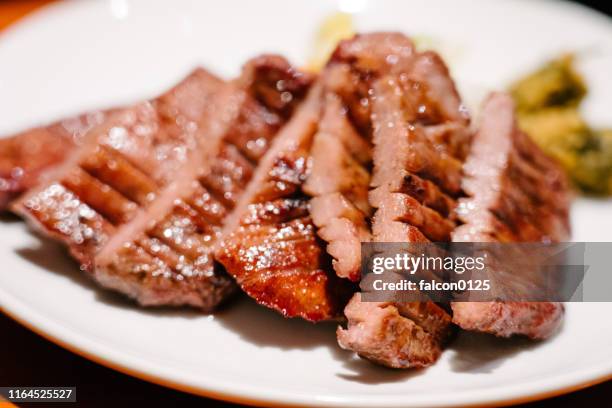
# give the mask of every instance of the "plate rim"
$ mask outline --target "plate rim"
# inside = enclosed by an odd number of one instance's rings
[[[199,386],[182,381],[147,372],[142,368],[143,362],[137,357],[126,357],[140,362],[137,366],[121,360],[126,355],[100,342],[97,346],[82,344],[94,342],[70,328],[58,331],[48,327],[58,324],[54,322],[44,322],[45,318],[41,313],[0,288],[0,298],[4,302],[0,306],[0,311],[19,324],[47,340],[69,351],[95,363],[127,375],[174,390],[198,396],[250,406],[263,407],[369,407],[373,406],[395,408],[415,406],[445,408],[471,406],[469,407],[502,406],[509,406],[552,398],[573,392],[612,380],[612,362],[577,371],[569,376],[563,375],[548,377],[536,386],[540,391],[531,391],[500,398],[480,396],[472,391],[463,398],[459,397],[451,401],[443,401],[412,404],[408,401],[388,400],[381,403],[380,396],[364,398],[360,403],[342,398],[315,398],[306,399],[301,396],[265,397],[265,391],[253,390],[248,391],[243,389],[232,392],[218,389],[214,386]],[[13,299],[12,307],[8,306],[4,300]]]

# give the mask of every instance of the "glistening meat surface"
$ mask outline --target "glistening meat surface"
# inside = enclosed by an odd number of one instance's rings
[[[356,293],[345,309],[345,313],[349,322],[348,330],[338,330],[338,341],[342,348],[353,350],[357,350],[360,356],[379,364],[395,368],[405,368],[409,367],[418,368],[429,366],[435,362],[441,354],[443,346],[449,335],[450,316],[436,304],[430,302],[416,303],[381,302],[365,302],[361,300],[361,293]]]
[[[230,233],[216,252],[217,259],[236,280],[242,289],[259,303],[278,311],[287,317],[300,317],[312,321],[337,318],[352,291],[352,287],[331,273],[331,260],[316,235],[316,231],[308,210],[308,197],[302,189],[310,171],[309,152],[317,126],[321,104],[322,88],[316,83],[304,102],[280,133],[272,149],[264,156],[251,184],[238,205],[238,210],[226,227]]]
[[[457,198],[461,193],[461,165],[470,139],[468,127],[469,121],[446,67],[436,53],[416,53],[410,40],[400,34],[377,34],[360,36],[341,43],[334,55],[335,60],[345,62],[353,76],[361,82],[362,99],[359,107],[349,105],[349,115],[359,119],[373,137],[373,168],[369,201],[375,211],[372,220],[372,240],[376,242],[411,242],[448,241],[456,223],[453,213]],[[362,301],[360,294],[356,294],[344,311],[348,321],[347,329],[339,328],[337,333],[340,346],[377,363],[397,368],[423,367],[433,364],[439,356],[450,331],[450,314],[433,302],[411,303],[396,302],[378,303]]]
[[[252,190],[242,204],[245,208],[243,217],[236,222],[231,234],[217,253],[217,257],[245,291],[260,303],[277,310],[289,317],[299,316],[312,321],[334,318],[338,316],[354,289],[350,281],[358,281],[360,276],[361,242],[370,240],[369,219],[371,212],[368,196],[372,158],[372,149],[369,128],[359,121],[352,110],[366,94],[361,94],[364,82],[352,72],[350,64],[342,61],[329,63],[320,75],[313,90],[296,115],[281,132],[276,148],[271,150],[264,159],[265,167],[258,170]]]
[[[559,327],[564,309],[560,303],[495,302],[440,304],[429,302],[365,302],[359,289],[362,241],[420,243],[459,241],[515,242],[561,242],[569,237],[567,184],[558,167],[516,128],[511,99],[499,93],[487,99],[478,132],[474,136],[469,118],[444,61],[434,52],[417,52],[409,38],[397,33],[372,33],[341,42],[317,78],[294,69],[281,57],[267,54],[248,61],[238,79],[228,83],[200,69],[161,97],[120,109],[83,115],[0,141],[0,209],[20,194],[10,207],[43,234],[65,244],[82,269],[102,286],[122,293],[147,306],[193,306],[209,312],[240,288],[257,302],[288,317],[298,317],[314,322],[346,317],[346,325],[337,329],[338,345],[376,363],[395,368],[428,367],[439,358],[456,322],[460,327],[505,337],[518,334],[545,339]]]
[[[123,292],[145,305],[186,304],[208,308],[220,301],[233,287],[230,278],[193,268],[193,260],[170,250],[161,242],[147,249],[133,242],[145,239],[144,226],[160,221],[173,203],[191,187],[187,179],[204,167],[205,156],[213,154],[215,140],[220,138],[221,127],[227,126],[218,122],[219,112],[210,111],[210,106],[217,106],[222,101],[229,103],[233,95],[231,88],[222,81],[202,70],[198,70],[170,91],[158,98],[115,113],[85,136],[82,146],[75,150],[61,165],[46,176],[44,181],[13,205],[14,211],[23,216],[39,231],[64,243],[83,268],[103,285]],[[154,252],[169,253],[177,258],[176,268],[172,268]],[[208,151],[200,151],[205,140],[210,147]]]
[[[350,119],[347,108],[348,103],[331,90],[326,87],[318,130],[315,135],[310,153],[312,167],[304,185],[304,190],[311,198],[310,209],[318,236],[327,243],[326,250],[333,258],[332,265],[334,270],[339,277],[356,281],[360,279],[361,243],[370,240],[369,218],[371,214],[371,208],[368,199],[368,193],[370,181],[371,153],[371,146],[368,135],[361,135]],[[323,82],[327,79],[325,71],[322,75]]]
[[[464,223],[453,232],[453,240],[459,242],[563,242],[569,238],[569,199],[568,184],[559,166],[549,158],[523,133],[517,128],[513,100],[507,95],[499,93],[490,95],[483,106],[481,122],[465,166],[464,190],[469,196],[460,200],[457,212]],[[464,329],[486,332],[503,337],[519,334],[538,339],[548,337],[556,331],[561,323],[564,309],[562,304],[551,302],[493,302],[475,303],[457,302],[452,304],[454,322]]]
[[[54,166],[62,162],[81,142],[84,135],[92,128],[104,122],[111,113],[107,111],[94,111],[76,117],[65,119],[47,126],[39,127],[0,140],[0,211],[4,211],[12,200],[28,189],[36,185],[44,173]]]
[[[115,115],[87,135],[84,145],[56,170],[49,181],[39,186],[14,205],[16,211],[45,233],[65,243],[80,263],[103,286],[122,292],[146,305],[188,305],[210,310],[234,290],[235,284],[213,261],[211,250],[220,235],[224,223],[251,177],[258,160],[293,109],[289,104],[268,106],[256,99],[255,82],[259,93],[267,89],[279,91],[276,76],[303,94],[311,81],[294,70],[283,60],[271,56],[260,58],[246,66],[243,78],[235,83],[225,83],[202,70],[196,71],[174,89],[160,97]],[[270,58],[275,60],[272,66],[266,65]]]

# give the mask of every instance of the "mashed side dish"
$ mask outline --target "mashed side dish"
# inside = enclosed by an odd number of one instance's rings
[[[587,93],[587,88],[581,76],[574,68],[574,59],[572,55],[565,55],[550,62],[519,80],[511,87],[510,91],[517,105],[519,124],[544,151],[559,161],[577,187],[586,193],[602,195],[612,195],[612,130],[594,130],[584,120],[579,111],[580,104]]]

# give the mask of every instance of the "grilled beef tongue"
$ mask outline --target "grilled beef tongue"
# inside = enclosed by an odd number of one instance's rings
[[[82,141],[83,136],[92,128],[104,122],[112,112],[108,111],[94,111],[76,117],[65,119],[49,125],[35,128],[18,134],[14,136],[0,139],[0,211],[4,211],[12,200],[38,183],[42,175],[47,171],[63,161]]]
[[[239,80],[227,84],[203,70],[197,70],[180,84],[159,98],[113,113],[104,122],[87,133],[81,146],[72,153],[36,187],[13,205],[13,209],[43,233],[66,244],[83,269],[89,271],[102,286],[119,291],[148,306],[189,305],[209,311],[235,290],[235,284],[212,259],[212,247],[219,238],[224,224],[251,177],[259,159],[269,146],[277,131],[292,113],[293,107],[288,99],[299,101],[311,79],[294,70],[280,57],[264,56],[250,62]],[[269,106],[259,95],[265,92],[270,99],[274,92],[287,92],[290,97],[278,98]],[[277,84],[280,80],[289,89],[285,90]]]
[[[347,103],[348,114],[364,133],[370,134],[373,146],[373,167],[369,203],[373,208],[370,239],[376,242],[412,242],[449,241],[451,232],[457,225],[453,210],[461,193],[461,168],[470,140],[469,121],[448,71],[441,59],[433,52],[417,53],[408,37],[393,33],[378,33],[359,36],[340,44],[329,66],[348,73],[359,86],[353,86],[354,103]],[[451,316],[435,303],[365,302],[357,293],[344,310],[348,321],[347,328],[339,328],[337,333],[340,346],[376,363],[397,368],[424,367],[436,361],[449,334]],[[347,99],[347,81],[335,81],[337,93]]]
[[[459,200],[458,215],[464,223],[452,233],[453,242],[563,242],[569,238],[569,203],[568,184],[559,166],[549,158],[523,133],[516,126],[513,101],[507,94],[497,93],[488,97],[483,106],[481,122],[464,168],[465,176],[463,187],[468,196]],[[454,302],[452,306],[454,323],[465,329],[490,333],[503,337],[519,334],[538,339],[548,337],[556,331],[562,320],[564,310],[562,304],[550,302]]]
[[[310,197],[302,189],[311,169],[310,151],[317,128],[322,99],[322,88],[320,84],[315,84],[304,102],[280,133],[272,148],[264,157],[238,207],[238,211],[228,223],[226,229],[231,232],[216,251],[216,257],[236,280],[242,289],[259,303],[278,311],[287,317],[300,317],[312,321],[336,318],[352,292],[352,286],[338,278],[331,270],[331,261],[318,237],[308,207]]]

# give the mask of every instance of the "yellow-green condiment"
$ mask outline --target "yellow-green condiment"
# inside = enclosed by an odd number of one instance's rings
[[[330,56],[341,40],[351,38],[355,33],[353,25],[353,21],[351,15],[346,13],[335,13],[326,18],[319,27],[313,46],[312,53],[306,68],[313,72],[318,72],[327,62]]]
[[[590,128],[581,116],[578,110],[580,103],[588,91],[581,76],[575,71],[572,55],[565,55],[558,59],[550,62],[536,71],[519,80],[511,87],[510,91],[517,105],[519,125],[546,152],[560,162],[576,185],[584,192],[601,195],[612,195],[612,130],[597,131]]]

